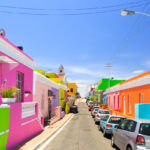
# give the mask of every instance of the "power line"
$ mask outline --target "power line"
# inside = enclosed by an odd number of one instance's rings
[[[34,13],[24,12],[20,12],[6,11],[1,10],[0,13],[11,14],[27,15],[36,16],[70,16],[85,15],[89,15],[98,14],[105,13],[109,13],[117,11],[119,11],[122,9],[120,8],[116,9],[108,10],[101,11],[91,12],[75,13]],[[140,5],[129,6],[125,8],[132,8],[139,7],[143,4],[138,4]]]
[[[38,11],[36,10],[41,11],[50,11],[48,10],[55,11],[53,10],[58,11],[66,11],[70,10],[68,11],[72,10],[72,11],[76,10],[80,11],[85,10],[96,10],[101,9],[112,8],[116,7],[132,5],[140,3],[143,3],[143,0],[140,0],[136,2],[125,3],[113,5],[103,6],[99,7],[95,7],[83,8],[77,8],[73,9],[69,8],[61,8],[63,9],[56,8],[52,9],[42,8],[38,8],[24,7],[11,6],[7,5],[0,5],[1,8],[17,9],[26,10],[35,10]]]

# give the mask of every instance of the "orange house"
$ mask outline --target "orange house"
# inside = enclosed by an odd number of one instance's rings
[[[119,96],[120,102],[119,107],[120,107],[118,111],[116,111],[114,110],[113,112],[119,115],[126,116],[124,117],[131,118],[135,118],[135,104],[137,104],[150,103],[150,71],[149,71],[147,72],[146,72],[123,82],[118,85],[116,89],[116,87],[114,87],[114,90],[112,86],[111,91],[112,89],[114,93],[115,91],[115,89],[120,92],[120,98]]]
[[[68,95],[72,96],[76,98],[77,87],[76,83],[69,83],[67,84],[68,90]]]

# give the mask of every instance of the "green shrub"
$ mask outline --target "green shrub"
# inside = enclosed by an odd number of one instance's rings
[[[94,96],[90,96],[90,101],[94,101]]]
[[[14,96],[13,95],[17,93],[18,91],[19,93],[19,89],[18,89],[14,87],[10,88],[7,88],[1,89],[1,93],[0,91],[2,98],[13,98]]]

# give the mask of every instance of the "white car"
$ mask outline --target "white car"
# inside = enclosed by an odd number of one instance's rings
[[[95,120],[95,124],[98,124],[100,122],[100,118],[101,118],[109,114],[110,114],[108,110],[99,109],[95,115],[94,122]]]

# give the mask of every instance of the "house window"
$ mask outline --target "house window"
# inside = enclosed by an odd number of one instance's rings
[[[71,92],[73,92],[73,88],[71,88]]]
[[[19,92],[17,92],[16,97],[16,102],[23,102],[24,98],[24,74],[20,72],[17,72],[17,79],[16,84],[16,88],[19,89]]]
[[[41,108],[43,111],[44,107],[44,92],[42,90],[41,95]]]
[[[129,114],[131,114],[131,96],[129,94]]]
[[[140,95],[140,103],[144,103],[144,94],[142,92]]]

